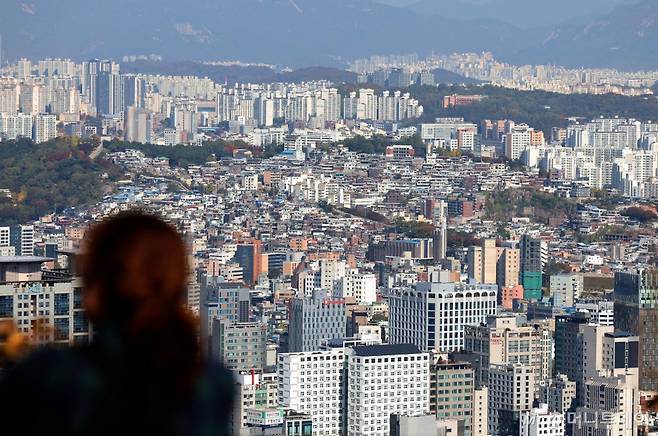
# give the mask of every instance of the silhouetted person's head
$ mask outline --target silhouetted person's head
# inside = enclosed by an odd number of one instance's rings
[[[119,323],[131,329],[141,329],[150,326],[158,326],[174,313],[180,310],[184,298],[187,278],[186,249],[183,241],[174,228],[157,217],[135,212],[126,212],[110,218],[92,227],[86,239],[86,249],[82,257],[82,270],[85,287],[85,307],[92,322],[99,328]]]
[[[84,279],[84,304],[93,327],[93,341],[68,348],[42,348],[24,358],[0,377],[0,408],[3,420],[0,434],[104,436],[128,435],[193,436],[209,435],[228,436],[229,413],[233,408],[233,379],[221,366],[203,362],[199,351],[196,320],[186,309],[184,300],[188,275],[186,246],[174,228],[157,217],[136,212],[128,212],[109,218],[93,226],[87,234],[85,249],[79,263]],[[23,406],[35,398],[41,400],[27,408]],[[0,333],[8,337],[13,331],[0,329]]]
[[[125,346],[124,350],[132,355],[136,353],[144,360],[167,359],[194,361],[197,357],[196,328],[192,318],[184,307],[188,270],[185,243],[174,228],[157,217],[138,212],[128,212],[119,214],[93,226],[88,233],[84,254],[80,257],[85,290],[84,303],[90,320],[100,336],[111,334]]]

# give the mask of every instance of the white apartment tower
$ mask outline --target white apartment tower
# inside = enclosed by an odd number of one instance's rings
[[[346,381],[346,361],[344,348],[313,352],[279,354],[278,359],[278,391],[279,405],[297,412],[311,415],[313,420],[313,433],[322,436],[343,435],[346,413],[345,393]]]
[[[56,115],[51,115],[39,114],[34,117],[33,133],[32,138],[35,143],[41,143],[46,142],[57,137],[56,119]]]
[[[396,413],[410,416],[427,414],[429,410],[429,382],[430,354],[421,352],[417,347],[410,345],[374,345],[370,346],[358,346],[348,351],[347,428],[346,436],[389,436],[390,415]]]

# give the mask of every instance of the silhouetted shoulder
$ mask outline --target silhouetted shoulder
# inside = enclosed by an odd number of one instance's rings
[[[3,417],[3,425],[10,430],[7,434],[39,435],[58,434],[54,429],[64,429],[74,413],[77,402],[84,399],[75,399],[77,380],[86,380],[93,384],[93,377],[78,350],[72,349],[54,349],[46,348],[35,352],[14,367],[4,372],[0,377],[0,407]]]
[[[110,364],[104,365],[92,346],[68,349],[46,349],[38,351],[13,368],[0,375],[0,412],[2,416],[3,434],[40,435],[81,435],[130,434],[144,434],[145,428],[156,429],[162,435],[229,436],[228,424],[234,396],[233,377],[223,367],[216,365],[204,366],[196,378],[189,401],[176,405],[176,409],[166,414],[156,412],[170,405],[173,398],[162,398],[162,407],[150,408],[141,401],[144,392],[127,389],[114,383],[116,374]],[[116,415],[123,416],[134,424],[132,428],[126,428],[124,421],[116,420]]]

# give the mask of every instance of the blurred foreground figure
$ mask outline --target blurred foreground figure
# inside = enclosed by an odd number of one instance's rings
[[[92,227],[81,264],[85,286],[85,305],[95,332],[93,343],[74,348],[38,351],[17,365],[0,380],[0,434],[7,435],[227,435],[229,413],[233,395],[231,378],[223,369],[203,364],[196,336],[197,328],[195,321],[183,307],[187,277],[185,244],[175,230],[158,218],[137,213],[125,213]]]

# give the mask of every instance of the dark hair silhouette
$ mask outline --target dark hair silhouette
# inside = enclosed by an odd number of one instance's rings
[[[200,363],[200,358],[194,319],[184,307],[188,270],[185,243],[175,229],[157,217],[137,212],[124,212],[92,227],[86,238],[86,247],[79,261],[85,286],[84,303],[89,317],[101,338],[105,335],[111,335],[122,344],[126,361],[135,370],[146,369],[150,377],[156,376],[160,385],[168,380],[176,382],[177,395],[181,395],[195,375]],[[164,380],[159,377],[168,374]]]
[[[197,323],[184,307],[188,270],[185,244],[174,228],[157,217],[138,212],[125,212],[94,225],[88,233],[85,248],[79,260],[84,284],[84,305],[93,327],[93,339],[90,344],[67,349],[38,351],[4,375],[0,374],[0,414],[7,434],[38,435],[66,434],[71,435],[228,435],[228,415],[232,407],[233,393],[232,379],[224,369],[202,361],[197,340]]]

